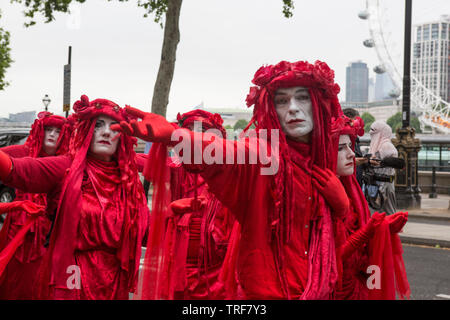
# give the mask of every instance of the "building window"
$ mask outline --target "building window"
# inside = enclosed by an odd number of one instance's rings
[[[420,42],[422,37],[422,29],[420,25],[417,29],[417,42]]]
[[[439,35],[439,24],[432,24],[432,39],[438,39]]]
[[[429,40],[429,25],[425,25],[423,28],[423,40]]]
[[[447,25],[448,24],[444,23],[442,25],[441,35],[441,39],[444,40],[447,38]]]

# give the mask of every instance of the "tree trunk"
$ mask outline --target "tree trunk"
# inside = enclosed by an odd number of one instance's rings
[[[180,39],[179,26],[179,19],[182,0],[168,0],[168,4],[164,29],[164,36],[162,48],[161,59],[158,73],[154,88],[151,112],[165,116],[166,116],[169,95],[175,67],[177,45],[178,45]]]

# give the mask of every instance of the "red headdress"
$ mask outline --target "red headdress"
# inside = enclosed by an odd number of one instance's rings
[[[256,130],[267,129],[269,134],[271,129],[278,129],[280,133],[279,138],[280,144],[279,149],[280,159],[278,172],[275,178],[274,192],[276,207],[270,218],[269,224],[279,220],[276,241],[289,241],[293,218],[293,203],[295,194],[293,188],[293,171],[291,162],[296,158],[291,149],[299,148],[299,144],[286,138],[281,128],[274,105],[274,95],[277,89],[295,87],[299,86],[308,88],[311,99],[314,123],[310,145],[311,162],[323,168],[332,168],[333,155],[328,151],[333,149],[330,134],[330,123],[332,118],[341,115],[342,111],[337,96],[340,90],[339,86],[334,82],[334,71],[330,69],[326,63],[317,61],[313,64],[303,61],[293,62],[282,61],[275,65],[262,66],[256,73],[252,82],[257,86],[251,87],[246,99],[248,107],[254,105],[253,117],[249,124],[256,123]],[[321,217],[311,217],[322,221],[316,223],[318,232],[312,232],[310,251],[310,262],[309,281],[303,297],[316,299],[324,296],[318,291],[330,292],[337,277],[336,270],[336,263],[333,255],[326,255],[328,250],[334,251],[334,242],[332,238],[332,225],[330,212],[323,198],[317,194],[316,198],[319,205],[324,210],[319,210]],[[279,262],[282,263],[282,257],[278,257]],[[316,237],[316,233],[321,235]]]
[[[182,114],[178,113],[177,116],[178,125],[183,128],[188,128],[194,124],[194,122],[201,122],[203,127],[207,130],[210,129],[217,129],[221,131],[223,138],[226,138],[226,132],[223,126],[223,120],[221,116],[217,113],[213,114],[203,110],[198,109]]]
[[[55,115],[46,111],[44,111],[39,113],[31,128],[30,134],[25,143],[29,150],[29,155],[32,157],[37,157],[43,152],[42,147],[44,139],[45,131],[45,127],[51,127],[49,126],[60,128],[60,132],[57,143],[57,148],[56,155],[61,155],[67,153],[68,149],[71,132],[71,126],[69,121],[65,118],[61,116]]]
[[[97,99],[90,102],[87,96],[83,95],[73,106],[74,131],[70,142],[69,153],[73,160],[62,189],[61,200],[58,210],[49,249],[49,261],[44,269],[51,270],[50,279],[50,284],[56,287],[64,285],[67,279],[66,269],[68,265],[75,264],[74,257],[74,248],[82,201],[81,186],[86,167],[86,160],[95,127],[96,119],[99,115],[107,115],[118,121],[129,121],[128,116],[125,111],[113,102],[105,99]],[[120,198],[112,201],[118,201],[120,207],[124,212],[124,223],[119,247],[117,251],[117,257],[121,263],[121,268],[129,272],[129,281],[128,285],[130,292],[134,291],[137,280],[141,243],[146,227],[142,221],[147,219],[148,210],[137,168],[134,148],[138,139],[123,134],[120,139],[114,159],[117,161],[120,173],[120,181],[122,188]],[[68,290],[73,291],[70,296],[78,294],[75,290]],[[46,292],[41,292],[45,298]]]

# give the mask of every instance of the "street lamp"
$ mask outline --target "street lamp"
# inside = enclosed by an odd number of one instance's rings
[[[401,208],[420,208],[421,199],[420,194],[421,191],[418,184],[418,153],[421,147],[419,139],[415,138],[415,131],[410,124],[410,101],[411,77],[410,73],[411,41],[412,0],[405,0],[405,29],[404,60],[403,90],[402,99],[402,127],[397,129],[395,138],[391,140],[398,151],[399,157],[404,159],[406,164],[405,168],[397,171],[395,183],[397,206]]]
[[[43,97],[42,101],[45,107],[45,111],[48,111],[48,105],[49,105],[51,101],[47,94],[46,94],[44,98]]]

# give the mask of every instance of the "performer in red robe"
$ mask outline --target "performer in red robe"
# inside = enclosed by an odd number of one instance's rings
[[[148,211],[137,169],[136,156],[133,147],[136,143],[136,139],[111,130],[111,124],[129,119],[123,109],[113,102],[105,99],[91,101],[84,95],[74,105],[74,132],[69,143],[69,154],[65,156],[38,158],[11,158],[0,151],[0,178],[7,184],[28,192],[46,193],[49,201],[58,200],[55,222],[48,250],[41,264],[35,298],[42,299],[128,299],[129,292],[135,292],[141,254],[142,240],[147,227]]]
[[[219,282],[218,278],[225,255],[228,241],[234,221],[233,217],[225,207],[209,192],[207,184],[198,173],[192,173],[185,170],[179,158],[174,157],[169,159],[168,164],[163,170],[170,170],[171,212],[168,218],[160,228],[165,228],[166,246],[163,253],[166,266],[157,276],[160,281],[164,281],[164,288],[157,299],[222,299],[225,293]],[[193,110],[182,115],[178,114],[177,118],[179,127],[194,130],[196,125],[203,131],[214,129],[219,131],[220,136],[226,137],[226,133],[222,125],[223,121],[219,114],[213,114],[203,110]],[[144,263],[140,282],[145,282],[152,270]],[[153,168],[164,162],[159,156],[150,156],[151,160],[148,165]],[[149,292],[144,291],[135,298],[142,299],[149,299]],[[156,204],[159,200],[154,196],[153,200]],[[153,144],[152,148],[158,147],[157,144]],[[149,255],[145,261],[151,260]],[[150,249],[146,254],[151,255]],[[147,286],[141,286],[144,290]]]
[[[399,297],[404,298],[409,296],[409,285],[407,279],[402,256],[402,248],[398,233],[403,227],[407,220],[408,212],[398,212],[385,218],[385,214],[374,213],[371,218],[368,206],[354,173],[355,159],[354,148],[356,136],[364,134],[364,124],[361,118],[357,117],[353,120],[343,116],[333,120],[332,127],[332,136],[337,142],[336,175],[330,170],[324,170],[314,166],[313,171],[314,183],[319,190],[324,190],[323,197],[327,198],[334,196],[332,192],[328,193],[324,191],[332,188],[323,188],[326,184],[339,183],[338,178],[344,186],[351,204],[345,216],[334,218],[338,263],[340,274],[340,279],[336,295],[337,299],[363,300],[368,299],[395,299],[396,290]],[[370,276],[375,280],[373,284]]]
[[[184,164],[185,168],[198,171],[208,184],[210,190],[223,204],[229,208],[241,225],[241,235],[237,252],[237,273],[244,299],[332,299],[338,277],[335,250],[332,215],[344,215],[349,206],[348,199],[342,186],[334,190],[335,198],[326,201],[312,184],[311,171],[313,163],[322,168],[330,167],[333,155],[329,150],[334,150],[330,133],[330,119],[342,113],[337,96],[340,87],[334,83],[334,73],[325,63],[317,61],[314,65],[303,61],[292,63],[283,61],[277,64],[262,67],[256,72],[253,82],[256,86],[251,88],[247,101],[248,106],[255,105],[252,123],[256,123],[256,133],[263,135],[263,129],[274,129],[279,131],[268,132],[267,144],[273,146],[273,157],[268,171],[262,172],[268,165],[258,161],[250,163],[249,158],[257,152],[258,143],[264,145],[262,140],[228,141],[207,134],[188,132],[184,134],[193,140],[194,153],[224,149],[222,163]],[[130,108],[126,111],[141,118],[141,122],[133,121],[114,126],[148,141],[174,144],[171,138],[174,128],[161,116]],[[150,230],[149,235],[149,246],[158,248],[162,241],[150,241],[159,237]],[[246,154],[245,163],[237,162],[237,154]],[[161,211],[151,213],[156,215],[164,212],[164,207],[160,206]],[[229,158],[234,159],[233,163],[225,162]],[[202,142],[197,144],[195,138]]]
[[[46,249],[44,245],[51,226],[51,221],[44,215],[37,218],[28,231],[22,244],[17,250],[0,280],[0,299],[32,299],[32,290],[41,261]],[[66,118],[47,112],[40,112],[33,124],[29,135],[24,145],[12,145],[0,149],[11,157],[16,158],[30,157],[38,158],[65,154],[68,150],[71,127],[70,123]],[[19,209],[9,212],[0,233],[0,250],[3,250],[25,224],[28,218],[27,212]],[[15,201],[29,200],[38,205],[47,206],[47,199],[46,194],[24,192],[19,189],[15,189],[16,196]],[[48,210],[56,207],[52,204]]]

